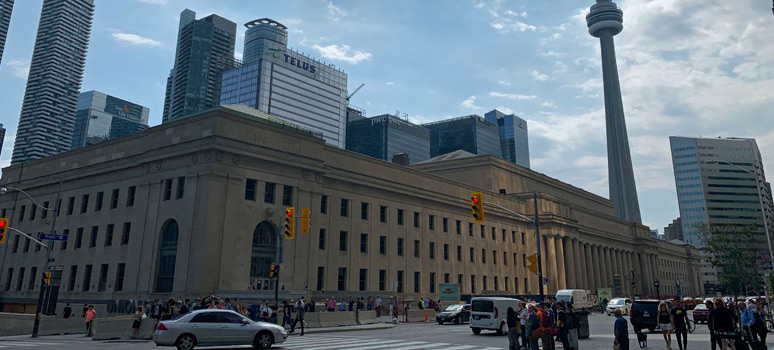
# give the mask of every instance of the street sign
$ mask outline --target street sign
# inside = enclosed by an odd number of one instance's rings
[[[543,279],[543,283],[544,285],[548,285],[552,284],[550,282],[550,278],[548,277],[544,277]]]
[[[442,302],[456,302],[461,300],[459,294],[460,288],[459,284],[453,283],[443,283],[439,285],[439,300]]]
[[[68,239],[68,235],[50,234],[39,233],[39,239],[42,240],[67,241]]]

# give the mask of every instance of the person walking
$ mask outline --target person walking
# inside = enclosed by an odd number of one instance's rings
[[[291,333],[294,331],[296,323],[300,324],[301,331],[300,336],[304,336],[304,316],[305,312],[304,308],[303,301],[299,300],[296,305],[295,310],[296,308],[296,315],[295,319],[292,324],[291,329]]]
[[[740,301],[737,305],[740,313],[741,325],[741,329],[744,335],[744,337],[751,349],[754,345],[757,339],[757,334],[752,330],[755,325],[755,321],[753,311],[748,308],[744,302]]]
[[[711,350],[716,350],[719,344],[719,340],[716,334],[714,327],[714,314],[715,308],[714,304],[711,300],[707,300],[705,303],[709,313],[708,314],[707,324],[710,334]]]
[[[136,337],[136,335],[141,325],[142,320],[145,318],[145,314],[142,306],[138,306],[135,313],[134,314],[134,318],[132,326],[132,332],[131,339],[137,338]]]
[[[538,340],[542,338],[541,331],[542,333],[542,328],[540,324],[540,318],[536,311],[535,305],[529,303],[528,308],[528,317],[525,326],[526,333],[528,334],[529,344],[528,350],[539,350]]]
[[[519,320],[518,316],[516,312],[512,307],[508,307],[506,316],[506,320],[508,328],[508,332],[509,350],[520,350],[519,343],[519,336],[521,332],[519,325]]]
[[[87,331],[86,337],[93,337],[93,327],[92,329],[93,321],[94,317],[96,317],[96,313],[94,305],[89,305],[87,310],[85,314],[86,327]]]
[[[672,315],[674,328],[674,332],[677,340],[679,349],[682,350],[687,349],[687,330],[688,316],[686,308],[683,305],[681,299],[675,299],[675,305],[672,310]]]
[[[381,295],[377,295],[375,302],[375,308],[377,317],[380,317],[381,315],[381,308],[382,300],[380,296]]]
[[[666,301],[662,301],[659,305],[658,310],[658,320],[663,337],[666,343],[666,348],[671,350],[671,334],[673,326],[673,322],[671,313],[668,309],[668,305]]]
[[[567,326],[568,328],[570,349],[577,350],[579,349],[578,338],[578,327],[579,329],[578,320],[578,316],[574,311],[572,303],[566,303],[567,315]]]
[[[737,334],[735,330],[735,325],[738,319],[733,311],[727,307],[721,298],[715,298],[715,309],[711,317],[711,321],[713,325],[714,331],[719,342],[722,350],[727,350],[729,345],[732,350],[736,350],[735,341]]]
[[[564,301],[560,301],[557,303],[556,320],[556,326],[558,329],[558,335],[564,349],[570,349],[569,338],[568,319]]]
[[[68,302],[63,310],[63,318],[67,319],[68,318],[72,315],[72,308],[71,308],[69,303]]]
[[[541,321],[541,329],[543,330],[542,345],[543,350],[554,350],[555,348],[554,336],[551,333],[555,323],[554,319],[554,315],[551,310],[551,306],[549,302],[544,302],[542,306],[542,310],[539,314]]]
[[[754,330],[756,331],[760,341],[765,344],[766,343],[767,335],[768,330],[767,330],[765,322],[767,316],[765,311],[762,306],[759,307],[758,305],[762,305],[760,301],[756,304],[753,300],[748,307],[753,311],[755,321],[755,325]]]
[[[528,342],[527,338],[529,335],[526,328],[527,321],[529,317],[529,311],[527,307],[525,302],[520,302],[519,307],[520,308],[519,313],[519,320],[521,331],[521,348],[523,349],[528,347]]]
[[[330,312],[334,312],[336,307],[336,302],[335,297],[332,297],[328,302],[327,307],[327,311]]]
[[[288,324],[292,323],[291,308],[288,302],[288,301],[283,299],[282,301],[283,307],[283,316],[282,327],[285,328],[286,324]]]
[[[623,314],[620,309],[616,309],[614,312],[616,319],[614,323],[614,344],[618,345],[618,350],[629,350],[628,325],[626,319],[622,316]]]

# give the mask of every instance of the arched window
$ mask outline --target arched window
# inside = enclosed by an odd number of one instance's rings
[[[277,236],[275,226],[265,220],[258,224],[253,233],[251,258],[250,275],[250,279],[263,278],[268,278],[270,266],[276,255],[276,244]]]
[[[177,222],[173,219],[169,219],[162,225],[160,238],[161,240],[159,247],[159,256],[156,271],[156,275],[155,292],[163,293],[164,292],[171,292],[173,288],[179,230]]]

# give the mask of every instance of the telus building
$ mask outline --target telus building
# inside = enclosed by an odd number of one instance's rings
[[[321,134],[327,143],[345,149],[346,137],[347,75],[340,70],[287,48],[287,27],[271,19],[263,18],[246,23],[245,41],[242,66],[226,71],[223,75],[220,101],[220,105],[244,104],[286,121]]]

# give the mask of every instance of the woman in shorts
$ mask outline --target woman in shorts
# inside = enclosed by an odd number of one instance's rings
[[[133,339],[135,338],[142,321],[145,316],[144,311],[142,306],[138,306],[136,311],[134,315],[134,320],[132,326],[132,333],[131,338]]]
[[[671,333],[673,328],[673,324],[672,315],[668,307],[668,305],[664,300],[659,304],[658,311],[658,320],[664,339],[666,343],[667,349],[671,349]]]

